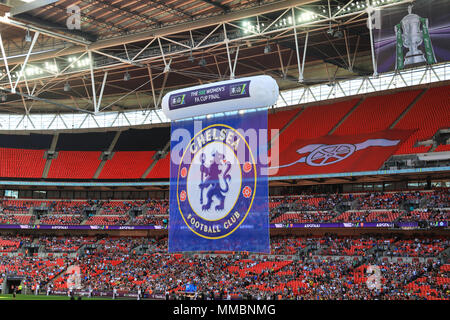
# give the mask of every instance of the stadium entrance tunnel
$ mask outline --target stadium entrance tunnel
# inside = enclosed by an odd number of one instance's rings
[[[23,278],[24,277],[11,276],[7,276],[4,281],[2,287],[2,294],[9,294],[13,293],[14,289],[15,288],[19,288],[20,284],[21,285]],[[17,292],[17,293],[21,293],[18,289]]]

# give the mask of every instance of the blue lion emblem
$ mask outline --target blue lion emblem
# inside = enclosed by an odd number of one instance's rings
[[[225,155],[216,151],[212,154],[213,158],[208,168],[205,164],[206,157],[204,153],[201,156],[201,165],[200,169],[201,173],[201,182],[199,186],[201,191],[200,194],[200,203],[203,205],[201,210],[210,210],[213,200],[214,195],[220,202],[215,208],[216,211],[224,209],[225,195],[229,190],[229,183],[231,179],[229,172],[231,168],[231,163],[225,159]],[[223,174],[223,179],[225,183],[225,188],[222,188],[220,184],[220,175],[222,172],[222,165],[226,165]],[[203,204],[203,192],[206,188],[208,190],[206,194],[207,202]]]

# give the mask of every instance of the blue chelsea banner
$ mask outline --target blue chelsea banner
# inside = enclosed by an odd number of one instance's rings
[[[267,110],[227,116],[172,122],[171,131],[170,204],[169,239],[169,252],[198,251],[241,251],[270,253],[269,236],[267,157]]]

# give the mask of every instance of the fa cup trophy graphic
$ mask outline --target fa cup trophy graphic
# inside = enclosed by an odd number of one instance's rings
[[[427,18],[423,18],[416,14],[412,13],[413,5],[408,5],[408,13],[395,28],[397,42],[396,55],[397,53],[396,65],[396,69],[402,69],[406,66],[416,65],[426,63],[431,64],[436,63],[436,61],[431,42],[428,25],[429,25]],[[425,55],[419,48],[423,43],[425,50]],[[404,57],[404,46],[408,51]]]

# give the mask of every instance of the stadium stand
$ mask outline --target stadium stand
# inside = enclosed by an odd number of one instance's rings
[[[57,159],[53,159],[49,171],[48,178],[53,179],[92,179],[101,161],[100,158],[101,152],[93,151],[59,151]]]
[[[289,144],[298,139],[309,139],[327,135],[333,127],[337,125],[340,120],[354,107],[359,100],[357,99],[352,99],[352,100],[326,105],[309,107],[304,110],[297,118],[294,122],[289,125],[279,136],[280,151],[282,151],[289,146]]]
[[[417,147],[414,146],[416,142],[431,138],[439,129],[448,128],[450,127],[450,86],[442,86],[444,87],[430,88],[412,108],[398,123],[395,127],[395,129],[417,129],[417,131],[406,141],[400,147],[395,154],[400,154],[423,153],[428,151],[430,147],[421,146]],[[429,107],[433,105],[433,109]]]
[[[114,153],[112,159],[106,161],[105,165],[98,178],[99,179],[123,179],[123,177],[127,177],[129,179],[140,179],[146,170],[154,160],[152,158],[155,153],[154,151],[119,151]]]
[[[162,200],[148,200],[145,205],[147,209],[147,213],[152,214],[158,215],[160,214],[164,215],[168,214],[169,206],[169,201],[164,199]]]
[[[294,116],[300,112],[300,111],[301,110],[296,108],[291,110],[269,113],[268,118],[268,137],[270,140],[271,134],[270,130],[275,129],[281,130],[291,121]]]
[[[170,315],[194,318],[200,310],[184,300],[271,300],[263,303],[219,303],[226,308],[208,309],[202,317],[226,314],[275,318],[283,312],[274,300],[450,300],[450,0],[423,1],[213,0],[166,1],[0,0],[0,187],[0,300],[120,300],[143,299],[180,301]],[[171,148],[180,129],[195,135],[198,143],[187,147],[188,160],[197,153],[200,165],[175,164],[180,149]],[[319,318],[327,310],[338,316],[393,315],[386,308],[367,308],[361,312],[348,306],[342,314],[336,307],[313,309]],[[76,315],[80,308],[66,308],[62,313],[52,308],[3,308],[3,316],[29,313],[61,316]],[[302,305],[284,318],[308,315]],[[422,308],[423,313],[439,315],[433,304]],[[138,316],[137,307],[121,308],[130,316]],[[403,306],[401,316],[414,311],[413,306]],[[225,128],[218,131],[205,130],[216,125]],[[97,308],[103,315],[114,308]]]
[[[22,225],[28,224],[32,224],[34,220],[34,217],[30,215],[0,215],[0,224],[24,224]]]
[[[450,151],[450,145],[441,145],[437,146],[437,147],[434,152],[441,152]]]
[[[170,152],[163,158],[158,160],[152,169],[149,173],[146,178],[149,179],[155,179],[168,178],[170,174]]]
[[[388,128],[410,104],[417,96],[421,92],[417,90],[413,91],[409,91],[366,98],[340,126],[334,131],[333,135],[348,135],[370,133],[384,130]]]
[[[48,214],[50,215],[46,215],[40,219],[40,224],[57,225],[79,225],[85,220],[84,216],[78,215],[54,215]]]
[[[164,220],[168,221],[168,216],[164,217],[163,216],[147,215],[141,215],[143,216],[138,216],[131,219],[128,224],[133,225],[147,225],[160,226],[165,225]]]
[[[37,284],[43,293],[48,289],[53,293],[66,294],[68,290],[69,267],[75,264],[80,267],[82,288],[92,288],[95,294],[111,294],[114,287],[119,294],[136,293],[139,286],[147,294],[165,296],[166,292],[173,299],[184,294],[184,285],[191,283],[197,285],[199,295],[213,293],[215,299],[242,299],[250,297],[254,299],[335,299],[339,300],[366,299],[395,300],[434,300],[450,298],[449,282],[450,268],[448,257],[443,255],[444,248],[448,248],[449,241],[441,238],[401,239],[366,236],[346,237],[329,235],[312,237],[274,237],[271,241],[271,255],[221,252],[187,255],[166,253],[167,239],[157,240],[153,238],[133,237],[112,237],[102,238],[73,236],[69,237],[42,236],[37,239],[41,254],[37,256],[17,253],[23,251],[34,239],[30,237],[5,236],[0,239],[0,247],[5,250],[0,258],[0,273],[25,276],[25,290],[34,290]],[[370,290],[365,284],[369,275],[367,271],[368,265],[377,263],[380,267],[382,276],[380,290]],[[305,253],[299,258],[293,256],[299,253]]]
[[[64,253],[77,252],[82,246],[87,245],[94,244],[97,240],[93,237],[71,237],[69,238],[60,236],[56,237],[43,236],[36,239],[36,243],[43,247],[45,252],[49,253],[64,252]]]
[[[49,201],[47,204],[50,209],[52,209],[52,213],[56,215],[60,214],[64,215],[69,214],[81,214],[84,208],[89,206],[89,202],[85,201],[63,200],[61,201]]]
[[[90,225],[123,225],[129,220],[129,216],[108,215],[105,215],[101,216],[94,216],[90,217],[86,220],[85,224]]]
[[[329,134],[333,128],[333,136],[371,133],[387,129],[395,123],[393,129],[416,130],[414,134],[396,151],[396,155],[429,152],[430,146],[413,147],[417,142],[431,138],[440,129],[450,128],[450,109],[446,97],[450,96],[450,85],[427,89],[421,97],[421,90],[407,91],[361,99],[354,99],[325,105],[309,106],[303,109],[297,108],[285,111],[276,110],[268,115],[268,129],[283,129],[278,140],[280,153],[296,139],[313,139]],[[105,161],[103,168],[99,173],[98,179],[140,179],[149,167],[153,166],[146,179],[165,179],[169,177],[170,154],[152,164],[155,152],[163,150],[169,140],[170,127],[158,127],[150,129],[129,129],[121,132],[112,150],[113,154],[111,159]],[[52,179],[91,179],[99,167],[101,153],[111,147],[116,131],[97,133],[60,133],[55,149],[58,153],[57,158],[52,160],[47,178]],[[52,135],[31,134],[29,135],[0,135],[0,161],[5,164],[0,167],[0,176],[10,178],[41,178],[46,164],[45,153],[50,147]],[[433,152],[450,151],[450,145],[438,145]],[[436,106],[430,111],[429,105]]]
[[[100,210],[99,214],[104,215],[125,215],[129,209],[133,206],[132,202],[124,201],[109,201],[105,202],[102,202],[100,205],[101,210]]]
[[[270,223],[297,223],[392,222],[450,221],[450,197],[448,189],[441,189],[422,191],[403,191],[379,193],[316,194],[293,195],[281,197],[270,197]],[[72,224],[119,225],[164,225],[163,220],[168,220],[168,200],[164,199],[130,200],[53,200],[5,199],[0,202],[0,216],[2,223],[11,224],[54,224],[68,225]],[[43,209],[45,213],[40,213],[40,221],[35,220],[33,212],[36,208]],[[136,207],[142,213],[135,216],[129,212]],[[85,215],[85,210],[90,210],[90,217]]]
[[[6,148],[0,148],[0,161],[2,165],[0,167],[0,177],[19,178],[41,178],[45,165],[46,160],[44,158],[45,150],[18,149]]]

